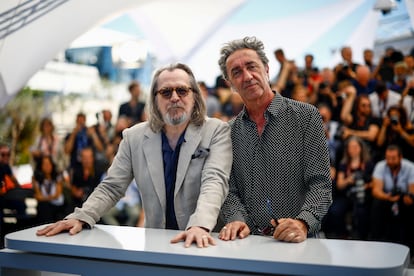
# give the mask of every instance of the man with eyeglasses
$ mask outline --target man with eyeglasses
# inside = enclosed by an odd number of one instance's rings
[[[235,119],[231,121],[233,150],[233,165],[229,185],[229,193],[222,208],[222,213],[225,224],[219,234],[219,238],[226,241],[246,237],[251,234],[273,235],[275,239],[288,242],[302,242],[309,236],[316,236],[320,230],[321,222],[332,202],[332,188],[328,148],[320,114],[314,106],[283,97],[278,91],[272,91],[269,81],[269,67],[263,43],[254,37],[247,37],[226,43],[221,50],[219,63],[222,74],[229,84],[232,90],[240,94],[245,107]]]
[[[229,125],[219,119],[207,118],[204,100],[191,69],[186,65],[178,63],[158,70],[154,76],[150,94],[149,120],[125,130],[118,151],[106,176],[82,206],[78,208],[64,220],[39,230],[36,234],[50,236],[66,230],[75,235],[85,227],[92,227],[123,195],[134,177],[142,197],[142,204],[145,211],[145,227],[183,230],[170,241],[174,243],[184,240],[184,246],[189,247],[193,242],[199,247],[207,247],[216,244],[210,233],[216,223],[220,208],[228,192],[228,182],[232,161],[232,150]]]

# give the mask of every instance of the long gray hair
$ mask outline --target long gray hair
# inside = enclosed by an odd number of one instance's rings
[[[190,86],[192,90],[194,98],[194,105],[191,116],[190,120],[193,124],[197,125],[201,125],[204,123],[206,115],[206,108],[205,103],[200,90],[197,84],[197,82],[191,69],[187,65],[180,63],[172,64],[165,67],[158,69],[154,74],[150,92],[149,107],[149,117],[148,121],[151,129],[155,132],[161,131],[165,124],[163,117],[158,108],[156,98],[156,93],[159,89],[158,84],[158,80],[161,73],[166,70],[171,72],[174,70],[179,69],[185,71],[189,76],[190,82]]]
[[[226,65],[227,58],[237,50],[246,49],[250,49],[255,50],[264,65],[267,65],[269,61],[264,51],[264,45],[262,41],[253,36],[254,37],[245,37],[241,39],[234,40],[227,43],[221,48],[219,61],[218,62],[222,74],[224,79],[228,80],[228,77]]]

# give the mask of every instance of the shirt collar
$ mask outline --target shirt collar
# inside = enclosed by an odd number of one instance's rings
[[[161,133],[162,137],[162,150],[165,151],[172,151],[171,147],[169,146],[168,139],[164,131],[162,129]],[[185,142],[185,136],[186,130],[184,130],[184,131],[180,136],[177,143],[176,149],[180,147],[183,142]]]
[[[283,100],[283,96],[278,93],[275,91],[273,91],[275,95],[272,100],[265,112],[266,119],[267,117],[266,113],[270,113],[270,115],[275,116],[277,115],[279,111],[283,108],[284,104]],[[245,106],[244,106],[242,111],[241,112],[241,118],[246,119],[250,118],[249,117]]]

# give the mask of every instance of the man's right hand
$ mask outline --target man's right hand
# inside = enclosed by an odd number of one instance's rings
[[[221,230],[218,237],[222,240],[226,241],[231,240],[235,240],[237,236],[241,239],[242,239],[248,236],[251,232],[248,226],[245,222],[239,221],[234,221],[225,225]]]
[[[74,235],[80,232],[83,228],[84,222],[80,221],[76,219],[68,219],[66,220],[61,220],[45,227],[37,231],[36,234],[39,236],[51,236],[55,235],[64,231],[68,231],[70,235]]]

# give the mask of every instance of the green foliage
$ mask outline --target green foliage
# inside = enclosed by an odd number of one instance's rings
[[[38,132],[38,124],[44,109],[44,92],[40,91],[32,90],[26,87],[19,92],[14,99],[9,102],[0,112],[0,140],[8,143],[15,154],[15,159],[11,162],[16,165],[29,163],[30,159],[30,153],[29,149],[35,138]]]

